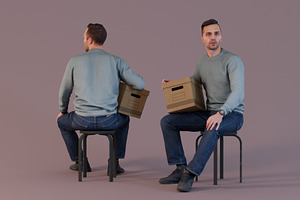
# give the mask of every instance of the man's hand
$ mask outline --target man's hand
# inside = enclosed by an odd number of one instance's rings
[[[57,122],[58,118],[60,118],[63,114],[64,116],[64,114],[60,112],[57,117],[56,120]]]
[[[206,123],[206,128],[207,130],[211,130],[213,129],[215,125],[217,125],[216,130],[218,130],[220,125],[222,121],[223,115],[221,115],[218,111],[217,113],[209,117]]]
[[[162,81],[162,85],[164,83],[170,82],[172,80],[163,79]],[[162,88],[163,90],[163,87]]]
[[[172,81],[170,80],[164,79],[163,78],[162,83],[166,83]]]

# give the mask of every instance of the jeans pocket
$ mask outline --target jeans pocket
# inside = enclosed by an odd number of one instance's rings
[[[114,123],[114,125],[118,124],[116,123],[118,119],[116,114],[114,114],[109,116],[108,116],[103,119],[102,119],[98,121],[97,122],[98,125],[104,128],[111,127]]]

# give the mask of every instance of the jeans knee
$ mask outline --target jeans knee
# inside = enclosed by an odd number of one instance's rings
[[[61,119],[61,117],[57,119],[57,124],[59,128],[62,126]]]
[[[211,136],[216,136],[218,139],[220,136],[219,130],[218,132],[215,127],[213,130],[207,130],[207,128],[204,132],[204,134],[207,134]]]
[[[58,128],[61,130],[65,130],[67,127],[66,121],[67,122],[65,119],[65,116],[62,116],[58,118],[57,121]]]
[[[130,117],[126,115],[120,114],[118,112],[119,117],[122,117],[118,119],[119,122],[117,123],[121,123],[117,126],[120,127],[129,127],[130,121]]]
[[[161,128],[163,128],[169,125],[170,123],[171,125],[170,120],[171,122],[170,118],[170,115],[167,115],[163,117],[160,122]]]
[[[130,117],[128,116],[126,116],[125,119],[125,123],[129,125],[130,121]]]

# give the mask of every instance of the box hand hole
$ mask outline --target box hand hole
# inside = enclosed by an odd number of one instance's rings
[[[131,97],[132,96],[136,98],[141,98],[141,96],[133,93],[131,93]]]
[[[183,86],[177,86],[179,87],[172,88],[172,91],[174,91],[178,90],[183,89]]]

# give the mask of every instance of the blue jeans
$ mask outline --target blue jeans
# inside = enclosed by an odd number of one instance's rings
[[[229,113],[228,115],[224,116],[218,130],[217,131],[215,126],[213,130],[206,130],[206,122],[208,118],[217,112],[210,111],[200,111],[198,112],[183,113],[175,114],[171,114],[166,116],[161,119],[161,127],[163,135],[167,157],[168,162],[170,165],[175,164],[187,164],[186,159],[183,148],[180,135],[180,131],[204,131],[204,135],[202,137],[197,150],[191,162],[187,165],[187,169],[194,174],[199,176],[203,170],[216,145],[220,135],[225,135],[228,133],[239,130],[243,124],[243,114],[236,112]]]
[[[74,162],[78,161],[78,137],[75,130],[107,130],[116,129],[116,156],[118,158],[124,158],[125,156],[126,145],[130,120],[129,116],[124,115],[118,113],[106,116],[102,116],[88,117],[78,115],[73,111],[58,118],[57,122],[71,159]]]

